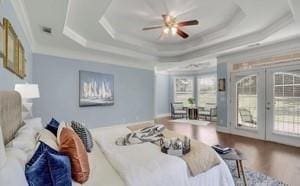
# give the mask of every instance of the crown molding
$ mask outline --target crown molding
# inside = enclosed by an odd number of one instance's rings
[[[300,1],[298,0],[288,0],[290,8],[293,14],[294,18],[297,22],[300,22]]]
[[[241,36],[222,42],[200,49],[197,51],[191,52],[182,56],[182,60],[187,60],[193,58],[204,56],[208,56],[213,54],[215,55],[219,55],[226,52],[228,50],[239,49],[237,48],[248,44],[255,43],[259,42],[265,39],[274,33],[289,25],[293,22],[293,18],[292,14],[289,10],[288,12],[278,19],[264,28],[258,31],[245,35]]]
[[[157,63],[152,61],[142,60],[137,59],[133,58],[126,58],[122,56],[118,56],[116,55],[114,56],[103,53],[104,54],[92,54],[88,52],[77,51],[60,48],[54,47],[56,48],[48,47],[47,47],[39,45],[35,51],[33,52],[36,54],[40,54],[58,57],[71,59],[75,59],[83,61],[89,61],[107,64],[121,66],[132,68],[142,69],[147,70],[154,71],[154,67]]]
[[[15,11],[15,13],[19,22],[20,23],[22,28],[29,43],[29,48],[30,46],[31,51],[33,51],[37,42],[36,41],[33,35],[33,34],[27,12],[25,8],[25,5],[23,0],[10,0],[9,3],[11,3]]]
[[[199,33],[195,35],[193,40],[186,41],[180,44],[180,46],[172,44],[154,44],[150,42],[144,40],[138,39],[123,33],[117,31],[111,24],[104,14],[99,21],[100,24],[111,37],[113,39],[117,41],[123,42],[134,47],[139,47],[136,50],[148,53],[155,56],[164,57],[171,57],[175,55],[182,55],[189,52],[196,50],[198,48],[202,47],[213,40],[217,39],[227,34],[236,27],[246,18],[246,14],[242,10],[241,8],[236,5],[235,9],[228,19],[212,28],[203,32]]]
[[[250,60],[255,60],[269,57],[287,54],[288,53],[296,52],[300,51],[300,36],[296,36],[298,37],[293,37],[283,41],[271,43],[266,45],[255,48],[230,53],[222,55],[217,58],[218,59],[218,63],[227,63],[234,64],[239,63],[245,61],[246,58],[248,62]]]

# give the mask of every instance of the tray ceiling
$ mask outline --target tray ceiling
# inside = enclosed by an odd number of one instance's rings
[[[31,33],[34,49],[38,52],[43,50],[54,51],[67,51],[83,55],[108,56],[112,54],[127,61],[136,62],[142,60],[152,64],[163,62],[180,62],[215,56],[230,51],[238,50],[243,47],[257,43],[262,44],[300,35],[300,4],[298,0],[184,0],[100,0],[90,0],[86,1],[78,0],[25,0],[15,0],[14,7],[18,9],[23,9],[23,13],[27,20],[27,30]],[[180,21],[195,19],[199,20],[200,25],[187,27],[182,30],[190,34],[189,38],[185,40],[178,37],[168,36],[162,40],[158,40],[162,30],[141,31],[143,27],[162,24],[162,14],[169,14],[175,16]],[[47,35],[41,31],[41,26],[47,26],[53,29],[52,35]]]

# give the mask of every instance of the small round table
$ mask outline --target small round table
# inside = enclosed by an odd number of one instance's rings
[[[232,151],[226,154],[220,154],[221,157],[225,160],[232,160],[236,161],[236,163],[238,174],[239,179],[240,177],[240,172],[241,170],[241,174],[242,174],[245,186],[247,186],[247,181],[245,175],[243,166],[242,161],[242,160],[246,160],[246,158],[244,154],[240,151],[236,149],[232,149]]]
[[[188,114],[188,118],[191,120],[198,120],[198,108],[194,107],[187,107]]]

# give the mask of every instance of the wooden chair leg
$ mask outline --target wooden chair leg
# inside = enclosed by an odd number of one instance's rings
[[[239,160],[239,164],[240,164],[241,171],[243,178],[245,186],[247,186],[247,181],[245,175],[243,166],[242,161],[243,160]]]
[[[240,161],[236,160],[236,164],[238,176],[239,179],[240,177],[240,167],[239,169],[240,165],[239,167],[239,162]]]

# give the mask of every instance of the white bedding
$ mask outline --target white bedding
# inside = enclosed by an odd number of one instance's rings
[[[131,132],[126,127],[122,126],[112,127],[94,129],[92,130],[93,136],[111,164],[116,170],[125,182],[126,185],[133,186],[154,186],[152,185],[160,186],[198,186],[202,185],[221,186],[230,186],[234,184],[230,171],[222,159],[220,164],[205,172],[194,177],[189,176],[188,168],[185,162],[180,158],[173,156],[171,156],[161,153],[158,146],[150,143],[146,143],[137,145],[125,146],[119,146],[115,145],[115,140],[119,137]]]

